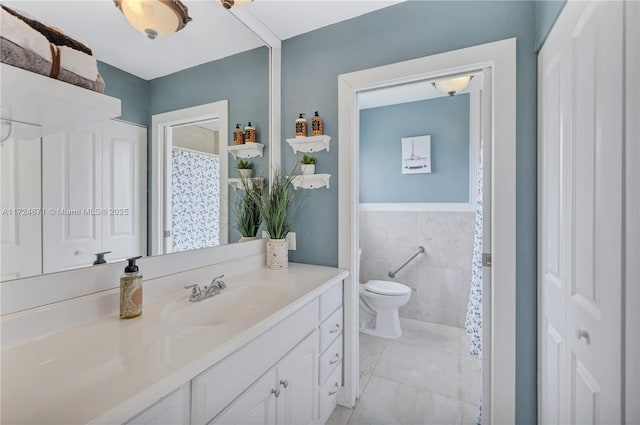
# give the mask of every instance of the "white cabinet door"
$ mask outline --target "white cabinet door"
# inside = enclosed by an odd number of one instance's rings
[[[277,368],[278,374],[278,385],[281,391],[277,401],[277,424],[282,425],[305,425],[314,423],[317,416],[318,373],[319,341],[318,331],[314,331],[280,361]]]
[[[43,207],[47,213],[43,216],[43,273],[54,272],[92,265],[96,253],[102,251],[102,217],[90,213],[102,207],[102,124],[98,123],[87,127],[67,131],[43,138],[43,182],[42,189]]]
[[[1,223],[0,232],[0,280],[4,281],[37,275],[42,272],[41,251],[41,189],[41,138],[30,140],[20,140],[11,137],[0,146],[0,194]],[[26,125],[13,123],[11,125]]]
[[[567,2],[540,55],[540,77],[541,203],[541,271],[542,322],[541,327],[541,420],[545,423],[617,423],[621,422],[622,350],[622,229],[623,91],[624,2]]]
[[[228,425],[267,425],[276,423],[276,393],[281,394],[275,385],[277,376],[275,369],[272,369],[261,378],[246,391],[224,411],[209,424]],[[224,381],[218,384],[224,386]]]
[[[102,251],[112,251],[108,256],[110,262],[140,255],[146,255],[146,160],[147,132],[145,128],[117,121],[110,120],[104,122],[102,138],[103,146],[102,152],[103,164],[103,187],[102,206],[107,210],[107,214],[103,217],[103,229]]]
[[[126,423],[126,425],[168,425],[189,424],[190,420],[190,386],[187,384],[159,401]]]

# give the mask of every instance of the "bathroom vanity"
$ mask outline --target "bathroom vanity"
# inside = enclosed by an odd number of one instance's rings
[[[3,319],[3,332],[6,326],[10,334],[3,341],[2,368],[2,423],[215,424],[253,423],[323,424],[336,406],[338,392],[342,385],[342,282],[349,274],[346,270],[290,263],[288,270],[276,271],[260,268],[225,278],[227,287],[221,294],[199,302],[189,302],[189,291],[182,288],[192,277],[179,274],[160,279],[145,302],[142,317],[130,320],[118,320],[117,310],[93,320],[13,344],[8,343],[18,326],[28,333],[30,325],[46,319],[47,308],[21,313]],[[66,309],[82,308],[89,300],[76,299],[64,302]],[[113,293],[93,296],[115,298],[117,291]]]

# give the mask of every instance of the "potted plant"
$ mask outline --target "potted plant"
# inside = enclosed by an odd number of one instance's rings
[[[250,178],[252,175],[252,162],[248,161],[240,160],[236,166],[239,172],[240,176],[244,179]]]
[[[295,175],[287,176],[283,175],[282,170],[277,170],[274,174],[271,187],[268,196],[264,198],[250,192],[260,211],[265,231],[270,235],[266,245],[267,253],[267,267],[271,269],[286,269],[288,266],[288,244],[286,240],[287,235],[291,229],[290,214],[289,210],[294,198],[294,190],[292,182]]]
[[[261,224],[261,219],[260,206],[263,201],[263,189],[262,185],[243,178],[244,193],[240,199],[236,204],[236,222],[234,227],[239,231],[242,236],[240,242],[256,239],[257,232]]]
[[[308,175],[315,174],[315,165],[317,161],[316,157],[310,156],[305,154],[301,160],[300,161],[301,167],[301,171],[303,175]]]

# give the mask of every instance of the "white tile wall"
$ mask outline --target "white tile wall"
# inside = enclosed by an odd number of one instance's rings
[[[471,273],[475,213],[471,212],[422,212],[360,211],[360,248],[362,249],[361,282],[373,279],[392,280],[406,284],[412,288],[413,294],[410,302],[401,309],[401,317],[438,323],[451,326],[463,327],[466,313]],[[418,257],[392,279],[387,276],[388,272],[399,265],[422,244],[426,250],[426,254]]]

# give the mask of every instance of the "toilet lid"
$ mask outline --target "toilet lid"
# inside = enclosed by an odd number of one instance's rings
[[[371,280],[365,284],[365,289],[370,292],[382,295],[405,295],[411,293],[411,289],[406,285],[394,282],[388,281],[375,280]]]

